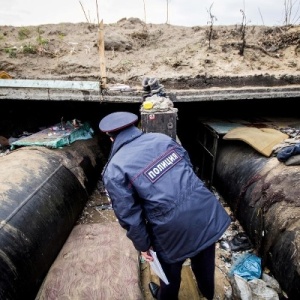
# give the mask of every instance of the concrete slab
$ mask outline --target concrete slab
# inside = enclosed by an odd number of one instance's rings
[[[123,89],[115,90],[113,86],[109,89],[101,90],[99,82],[95,81],[73,81],[51,80],[22,80],[0,79],[0,100],[28,100],[67,101],[103,102],[110,103],[140,103],[144,100],[142,97],[143,93],[142,89]],[[258,99],[295,98],[300,97],[300,84],[291,84],[289,85],[273,86],[267,87],[251,86],[235,88],[237,87],[195,89],[181,90],[167,90],[167,94],[173,102],[192,102],[245,100]]]

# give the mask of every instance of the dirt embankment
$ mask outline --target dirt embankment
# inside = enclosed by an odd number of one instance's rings
[[[144,76],[150,76],[160,78],[167,88],[204,88],[214,86],[264,85],[299,84],[300,80],[300,26],[269,27],[263,26],[206,26],[183,27],[164,24],[146,24],[139,19],[131,18],[122,20],[113,24],[104,24],[105,50],[105,61],[108,84],[122,83],[132,86],[140,85]],[[22,27],[0,26],[0,71],[5,71],[14,79],[50,79],[73,80],[100,80],[99,37],[99,29],[98,25],[86,23],[63,23],[37,26]]]

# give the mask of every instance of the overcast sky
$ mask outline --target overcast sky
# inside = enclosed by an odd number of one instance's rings
[[[167,22],[173,25],[191,26],[202,25],[208,25],[209,17],[208,11],[211,6],[211,13],[217,18],[214,22],[215,25],[233,25],[242,23],[242,16],[241,9],[245,12],[247,25],[259,25],[276,26],[283,25],[285,13],[284,0],[179,0],[79,0],[0,0],[0,25],[25,26],[47,24],[54,24],[66,22],[76,23],[89,21],[93,23],[97,23],[97,7],[96,3],[98,2],[98,8],[99,20],[103,20],[104,24],[114,23],[123,18],[135,17],[139,18],[147,23],[153,23],[158,24]],[[299,16],[299,6],[300,0],[294,0],[297,5],[293,10],[295,17]]]

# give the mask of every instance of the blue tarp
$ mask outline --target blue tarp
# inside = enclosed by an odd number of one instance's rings
[[[84,140],[89,139],[93,137],[94,132],[88,123],[86,123],[76,126],[73,125],[72,122],[68,121],[63,125],[60,123],[36,133],[29,136],[24,137],[16,141],[11,144],[11,150],[15,149],[16,147],[27,146],[43,146],[51,148],[60,148],[70,144],[77,140]]]

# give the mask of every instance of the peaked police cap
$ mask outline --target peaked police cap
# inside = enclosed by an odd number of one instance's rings
[[[112,132],[119,131],[134,124],[138,119],[138,116],[132,113],[128,112],[115,112],[106,116],[100,121],[99,125],[99,129],[104,132],[108,132],[106,133]]]

